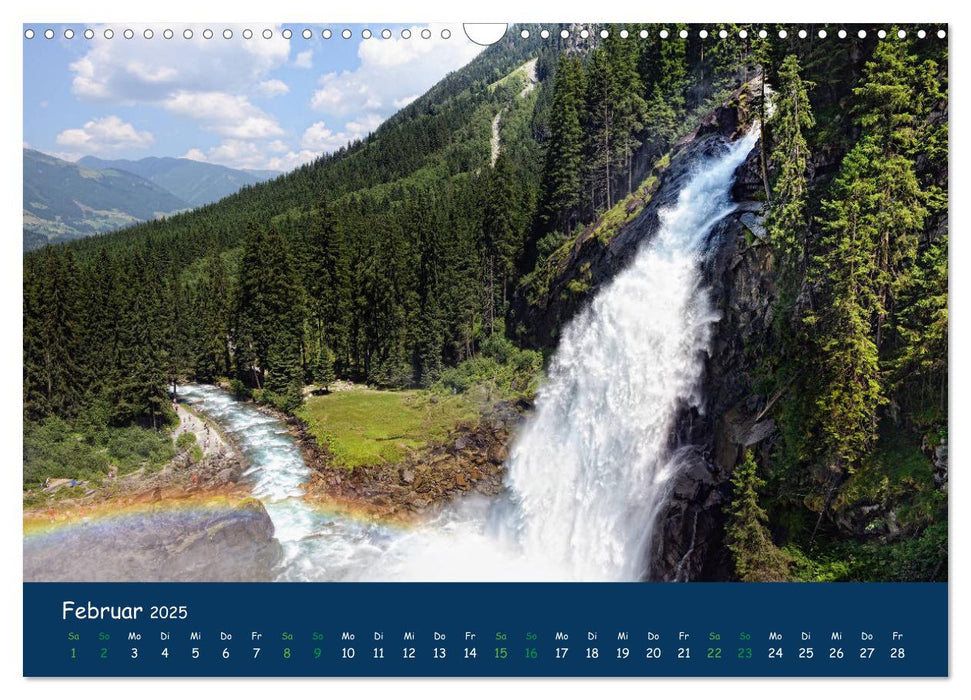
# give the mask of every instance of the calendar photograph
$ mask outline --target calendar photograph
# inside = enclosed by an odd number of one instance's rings
[[[948,36],[945,24],[509,24],[494,37],[473,25],[163,24],[23,24],[23,580],[33,582],[309,583],[500,582],[939,583],[948,581]]]

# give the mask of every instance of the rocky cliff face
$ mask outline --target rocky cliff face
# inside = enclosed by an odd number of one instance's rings
[[[719,154],[726,142],[740,137],[753,121],[752,104],[761,83],[754,79],[734,93],[730,99],[707,115],[695,130],[677,143],[666,157],[657,163],[647,175],[652,183],[628,208],[644,206],[640,213],[614,233],[607,236],[598,231],[598,222],[588,227],[573,244],[568,254],[553,272],[547,291],[529,301],[526,290],[518,289],[513,301],[514,327],[529,330],[518,339],[527,346],[538,348],[555,347],[564,326],[607,283],[621,270],[627,266],[642,243],[654,236],[659,226],[659,212],[675,204],[698,159]],[[762,187],[761,175],[757,171],[758,186]]]
[[[705,269],[715,306],[721,311],[702,382],[705,388],[706,405],[703,412],[689,411],[682,416],[679,440],[692,446],[690,466],[678,475],[666,508],[657,522],[652,550],[651,578],[665,581],[728,580],[734,575],[730,557],[724,546],[725,509],[731,498],[730,474],[748,449],[760,450],[775,433],[775,422],[762,416],[767,400],[753,391],[753,374],[770,341],[774,287],[773,260],[764,239],[764,204],[756,199],[764,194],[758,145],[737,173],[733,195],[739,206],[715,228]]]
[[[663,581],[726,580],[732,577],[731,561],[724,546],[725,507],[731,496],[730,475],[748,447],[755,449],[775,432],[774,423],[760,416],[766,400],[752,393],[753,361],[760,353],[751,351],[768,343],[774,291],[772,258],[765,243],[764,214],[765,187],[762,174],[760,145],[756,145],[748,159],[737,171],[732,195],[739,207],[715,227],[704,266],[715,306],[721,311],[704,376],[706,404],[703,411],[684,410],[672,447],[682,450],[685,466],[671,485],[669,499],[654,527],[650,579]],[[674,204],[698,159],[718,154],[726,143],[739,137],[756,119],[750,108],[761,85],[753,80],[735,93],[731,99],[703,119],[699,127],[676,146],[664,171],[655,170],[657,181],[641,214],[618,230],[607,242],[591,232],[582,235],[539,304],[528,305],[520,299],[517,309],[525,327],[535,329],[529,341],[540,346],[553,347],[564,324],[618,272],[628,264],[639,247],[659,230],[659,211]],[[585,279],[586,285],[570,284],[576,279]]]

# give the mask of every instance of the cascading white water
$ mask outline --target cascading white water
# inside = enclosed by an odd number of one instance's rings
[[[278,580],[294,581],[337,580],[355,576],[359,571],[368,569],[382,553],[382,544],[394,531],[379,525],[339,516],[325,509],[313,507],[305,501],[302,486],[309,478],[310,472],[299,450],[282,422],[261,412],[252,405],[239,402],[227,392],[209,385],[192,384],[180,387],[180,395],[221,426],[241,451],[248,465],[244,478],[251,486],[253,495],[261,500],[274,524],[275,536],[283,547],[283,559],[278,568]]]
[[[283,425],[211,387],[190,386],[185,393],[236,437],[251,465],[248,474],[256,495],[264,501],[287,555],[278,578],[285,580],[637,580],[644,576],[652,527],[680,461],[670,446],[674,421],[682,408],[701,405],[699,380],[714,321],[718,319],[703,281],[700,262],[712,227],[734,208],[729,195],[733,174],[757,141],[755,130],[727,147],[725,154],[697,164],[673,207],[660,212],[660,229],[636,254],[630,266],[618,274],[565,329],[534,413],[516,442],[508,462],[508,495],[494,502],[469,497],[423,528],[405,531],[364,524],[312,508],[301,498],[300,484],[309,474]]]
[[[666,497],[666,485],[677,470],[679,460],[668,451],[674,422],[681,406],[700,406],[699,380],[714,321],[719,320],[701,276],[700,259],[713,226],[733,209],[729,194],[734,172],[756,143],[755,130],[729,147],[727,154],[699,165],[672,208],[660,211],[660,227],[655,237],[637,253],[632,264],[614,278],[566,328],[550,368],[549,380],[538,396],[536,413],[515,445],[509,464],[509,481],[521,513],[519,540],[526,557],[540,556],[560,561],[577,580],[638,580],[645,572],[644,560],[656,516]]]
[[[758,131],[752,130],[718,157],[697,163],[674,206],[659,212],[660,226],[656,235],[637,252],[631,265],[616,276],[565,329],[535,410],[513,448],[508,463],[509,498],[491,506],[487,518],[467,504],[425,530],[393,543],[382,562],[381,576],[411,580],[640,580],[646,573],[653,525],[680,464],[679,451],[670,449],[674,423],[681,408],[701,405],[699,381],[714,322],[718,319],[702,277],[701,262],[712,227],[735,208],[729,196],[734,173],[756,143]]]

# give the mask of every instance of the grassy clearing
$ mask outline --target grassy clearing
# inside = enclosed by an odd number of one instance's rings
[[[462,394],[444,395],[423,391],[384,391],[362,388],[309,397],[297,413],[308,425],[319,442],[326,445],[341,465],[348,467],[394,462],[403,458],[408,451],[445,438],[457,424],[477,420],[478,411],[474,402]]]
[[[493,92],[500,88],[510,87],[518,91],[529,85],[531,81],[526,69],[528,62],[514,69],[504,77],[492,83],[488,86],[489,90]]]

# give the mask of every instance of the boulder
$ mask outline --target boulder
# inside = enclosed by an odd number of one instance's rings
[[[274,579],[274,569],[282,557],[282,547],[274,536],[274,526],[262,503],[255,499],[247,499],[234,507],[198,506],[173,508],[166,504],[156,504],[147,510],[89,522],[85,525],[68,526],[24,540],[24,581],[264,581]]]
[[[764,219],[751,212],[742,212],[739,218],[742,224],[759,240],[765,240],[767,236],[767,232],[764,225]]]

